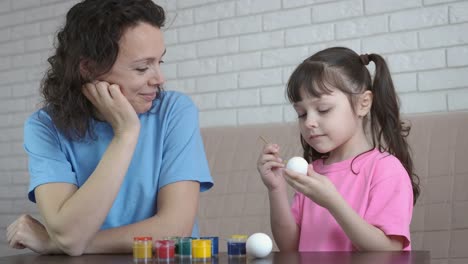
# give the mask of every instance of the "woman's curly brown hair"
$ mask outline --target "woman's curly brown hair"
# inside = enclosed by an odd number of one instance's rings
[[[108,72],[116,61],[119,50],[119,41],[123,33],[129,28],[134,27],[142,22],[161,28],[165,25],[165,13],[163,8],[155,4],[150,0],[84,0],[74,6],[67,12],[65,26],[58,32],[55,47],[55,53],[48,60],[50,66],[41,83],[41,91],[44,101],[44,109],[51,117],[57,129],[67,137],[73,139],[83,139],[88,132],[92,137],[91,128],[91,121],[94,116],[93,106],[82,92],[82,85],[98,76]],[[80,71],[80,63],[83,59],[91,63],[87,64],[90,76],[81,76]]]

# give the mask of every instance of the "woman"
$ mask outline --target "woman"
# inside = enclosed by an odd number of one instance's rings
[[[164,10],[149,0],[84,0],[71,8],[67,14],[65,27],[58,33],[56,53],[49,58],[50,68],[43,81],[41,89],[46,105],[30,117],[25,124],[24,145],[29,161],[30,182],[29,199],[37,203],[44,225],[28,215],[23,215],[8,227],[7,235],[10,245],[15,248],[28,248],[43,255],[52,253],[74,255],[93,253],[130,253],[134,236],[197,236],[198,232],[195,218],[198,206],[199,192],[207,190],[213,185],[206,159],[198,125],[198,111],[190,99],[179,93],[162,91],[164,80],[160,67],[165,50],[162,29],[165,18]]]

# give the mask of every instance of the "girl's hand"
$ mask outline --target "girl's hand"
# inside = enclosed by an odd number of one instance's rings
[[[283,175],[283,171],[284,165],[278,155],[279,153],[279,146],[275,144],[266,144],[263,149],[258,159],[257,164],[257,168],[260,175],[264,184],[265,184],[269,191],[274,191],[284,189],[286,188],[286,184]]]
[[[57,253],[58,249],[50,238],[45,227],[37,220],[29,215],[22,215],[10,225],[7,229],[7,240],[9,244],[12,248],[21,249],[28,248],[33,251],[40,254],[46,254]]]
[[[311,163],[308,168],[308,175],[304,175],[293,171],[288,169],[284,169],[284,175],[287,182],[292,187],[297,191],[304,194],[306,196],[322,207],[329,209],[332,204],[337,201],[340,196],[333,183],[326,177],[315,172]]]
[[[105,120],[110,123],[116,136],[124,134],[127,132],[139,132],[140,124],[138,117],[133,107],[122,93],[119,86],[115,84],[110,85],[109,83],[101,81],[94,81],[96,82],[84,84],[82,91],[84,95],[88,98]]]

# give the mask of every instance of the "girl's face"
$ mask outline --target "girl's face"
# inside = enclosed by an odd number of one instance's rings
[[[151,108],[153,100],[157,97],[158,88],[165,82],[160,66],[165,50],[163,35],[160,29],[149,24],[145,23],[141,23],[134,27],[127,29],[122,36],[119,42],[119,52],[116,61],[109,72],[103,75],[98,77],[98,80],[119,85],[123,94],[128,100],[137,113],[145,113]]]
[[[302,88],[300,92],[302,100],[293,104],[298,116],[299,125],[301,134],[305,141],[314,149],[320,153],[330,153],[330,157],[337,155],[344,158],[354,152],[356,148],[362,149],[362,146],[356,146],[362,143],[362,138],[363,134],[362,121],[353,111],[352,106],[346,94],[335,88],[331,88],[332,92],[330,95],[325,94],[320,97],[312,97]]]

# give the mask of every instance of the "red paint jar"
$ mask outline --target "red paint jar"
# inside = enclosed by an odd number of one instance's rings
[[[175,241],[173,240],[156,240],[155,243],[155,254],[157,259],[170,259],[175,258]]]

